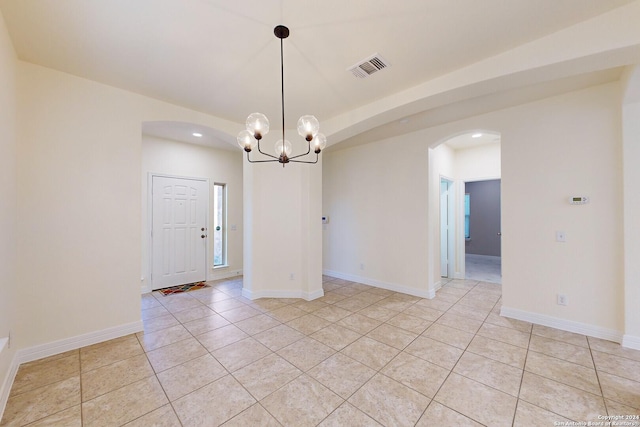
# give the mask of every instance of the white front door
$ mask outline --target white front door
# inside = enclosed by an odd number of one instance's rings
[[[206,280],[207,213],[209,194],[208,182],[203,180],[152,176],[152,274],[151,281],[153,290],[183,284]]]

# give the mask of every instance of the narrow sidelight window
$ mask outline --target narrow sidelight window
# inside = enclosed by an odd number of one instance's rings
[[[213,244],[213,255],[214,267],[226,265],[226,184],[214,183],[214,203]]]
[[[470,194],[466,193],[464,197],[465,229],[465,239],[470,239]]]

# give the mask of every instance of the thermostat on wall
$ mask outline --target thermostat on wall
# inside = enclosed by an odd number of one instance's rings
[[[322,224],[328,224],[329,222],[329,217],[327,216],[322,216]]]
[[[580,205],[585,204],[589,202],[589,198],[585,196],[574,196],[569,198],[569,203],[575,205]]]

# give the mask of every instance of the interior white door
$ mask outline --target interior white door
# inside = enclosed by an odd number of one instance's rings
[[[206,280],[207,215],[209,193],[208,182],[202,180],[152,176],[152,272],[151,283],[154,290],[172,286]]]
[[[440,242],[441,264],[441,277],[449,277],[449,249],[448,245],[449,239],[448,233],[449,233],[449,189],[449,182],[441,177],[440,194]]]

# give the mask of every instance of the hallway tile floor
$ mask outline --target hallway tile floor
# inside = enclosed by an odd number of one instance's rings
[[[501,288],[498,284],[468,280],[453,280],[446,283],[432,300],[420,298],[324,276],[325,297],[310,302],[296,299],[263,299],[251,301],[241,297],[242,279],[211,282],[211,288],[165,297],[156,292],[141,297],[145,331],[21,365],[18,372],[0,426],[7,426],[317,426],[553,426],[562,421],[601,421],[604,416],[640,414],[640,351],[628,350],[615,343],[500,317]]]
[[[487,282],[501,284],[502,280],[501,267],[501,257],[497,256],[489,256],[470,254],[465,254],[465,279],[470,280],[474,280]]]

